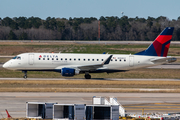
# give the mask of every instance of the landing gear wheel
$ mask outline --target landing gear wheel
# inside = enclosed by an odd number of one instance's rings
[[[24,74],[23,78],[26,79],[27,79],[27,71],[22,71]]]
[[[23,78],[26,79],[27,79],[27,75],[24,75]]]
[[[87,74],[84,76],[86,79],[91,79],[91,75]]]

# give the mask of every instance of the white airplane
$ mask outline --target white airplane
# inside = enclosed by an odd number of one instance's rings
[[[157,65],[176,61],[176,58],[168,57],[167,56],[168,51],[174,28],[172,27],[168,27],[164,29],[164,30],[154,41],[147,49],[141,52],[137,53],[133,55],[113,54],[83,54],[61,53],[23,53],[18,55],[7,62],[3,65],[4,68],[12,70],[18,70],[23,72],[24,74],[24,78],[27,78],[27,71],[53,71],[61,73],[62,76],[73,76],[84,72],[86,80],[87,79],[91,79],[91,75],[88,73],[95,73],[108,72],[106,73],[119,72],[126,71],[132,69],[140,68],[145,67]]]

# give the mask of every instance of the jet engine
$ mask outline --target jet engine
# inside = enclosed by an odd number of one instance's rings
[[[71,68],[62,68],[61,71],[61,75],[64,76],[68,76],[66,77],[70,76],[69,77],[79,74],[79,70],[78,70]]]

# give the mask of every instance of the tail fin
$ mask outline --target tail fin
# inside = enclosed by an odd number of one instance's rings
[[[6,108],[5,110],[7,114],[7,118],[12,118],[8,112]]]
[[[135,54],[136,55],[140,55],[155,56],[166,57],[169,49],[170,43],[171,41],[174,28],[175,27],[168,27],[164,29],[161,33],[148,48],[145,50]]]

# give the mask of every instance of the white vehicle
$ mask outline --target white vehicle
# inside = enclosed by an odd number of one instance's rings
[[[176,61],[176,58],[168,57],[167,56],[168,51],[172,37],[173,32],[174,28],[172,27],[168,27],[164,29],[164,30],[154,41],[147,49],[141,52],[137,53],[133,55],[113,54],[83,54],[61,53],[23,53],[18,55],[4,64],[3,67],[7,69],[14,70],[18,70],[24,72],[24,78],[27,78],[27,71],[53,71],[61,73],[62,76],[73,76],[84,72],[86,80],[87,79],[91,79],[91,75],[88,73],[95,73],[108,72],[106,73],[119,72],[126,71],[132,69],[140,68],[145,67],[157,65]]]

